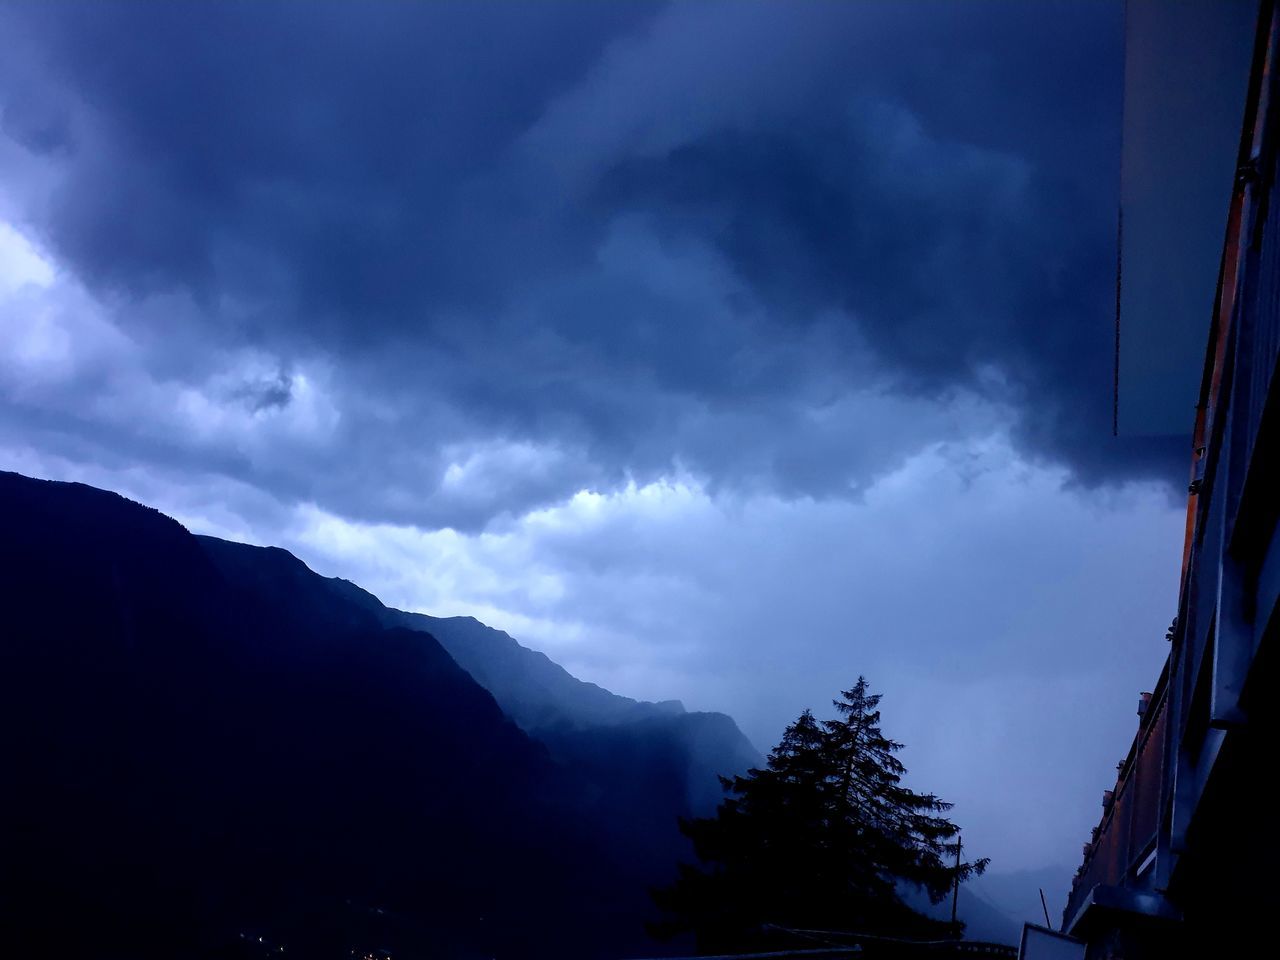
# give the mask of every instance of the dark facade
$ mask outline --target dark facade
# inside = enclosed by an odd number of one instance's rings
[[[1273,913],[1280,901],[1271,878],[1280,853],[1272,810],[1278,794],[1268,787],[1277,750],[1275,692],[1276,601],[1280,590],[1280,378],[1276,378],[1280,333],[1280,91],[1275,60],[1280,29],[1274,3],[1262,3],[1214,308],[1206,320],[1208,345],[1192,435],[1192,466],[1181,584],[1167,662],[1149,694],[1140,697],[1138,731],[1119,769],[1115,788],[1104,795],[1102,818],[1086,846],[1064,913],[1062,930],[1087,943],[1087,957],[1245,956],[1268,950]]]

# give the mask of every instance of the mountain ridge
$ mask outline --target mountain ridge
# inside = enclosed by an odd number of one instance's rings
[[[570,762],[521,729],[431,634],[381,622],[373,610],[351,602],[354,586],[336,591],[286,550],[256,547],[251,555],[196,538],[173,518],[107,490],[0,473],[0,608],[6,612],[0,654],[0,743],[12,781],[0,876],[0,919],[10,947],[72,958],[245,956],[244,943],[287,944],[292,957],[343,957],[376,949],[467,958],[512,955],[592,958],[615,950],[654,953],[642,923],[653,911],[646,889],[666,879],[683,850],[675,821],[684,808],[678,776],[647,778],[629,807],[615,768]],[[670,748],[643,734],[645,745],[670,760]],[[593,909],[583,916],[573,905],[590,900]]]
[[[356,584],[319,576],[288,551],[196,537],[172,517],[107,490],[0,472],[0,608],[6,611],[0,654],[0,740],[14,784],[0,885],[0,917],[13,945],[71,958],[244,956],[237,938],[289,946],[290,956],[337,957],[374,947],[468,958],[509,955],[587,958],[618,952],[661,954],[642,926],[655,912],[646,890],[666,882],[689,852],[675,821],[691,811],[690,782],[701,737],[740,733],[728,716],[652,709],[637,722],[549,724],[533,737],[417,618],[413,630]],[[611,708],[634,702],[595,688]]]
[[[266,551],[271,554],[283,554],[307,573],[326,582],[332,590],[381,617],[388,623],[401,622],[431,634],[439,640],[438,630],[442,627],[451,636],[456,637],[463,633],[495,638],[513,654],[523,659],[525,665],[536,664],[539,676],[553,678],[556,686],[575,687],[600,703],[596,716],[576,716],[571,719],[591,719],[598,722],[625,718],[626,713],[633,710],[641,714],[681,714],[690,712],[680,700],[646,701],[616,693],[596,683],[576,677],[544,652],[523,645],[507,631],[489,625],[471,615],[438,616],[418,611],[408,611],[388,606],[373,592],[346,578],[326,576],[310,569],[303,560],[283,547],[260,545],[197,534],[196,538],[216,549],[238,549]],[[474,658],[469,658],[481,673],[482,664]],[[459,650],[465,652],[463,644],[456,644]],[[477,678],[488,689],[490,685]]]
[[[764,760],[729,715],[707,711],[687,711],[679,701],[646,701],[629,698],[575,677],[544,653],[523,646],[513,637],[470,616],[439,617],[387,607],[374,593],[346,579],[319,575],[289,551],[197,535],[229,575],[288,576],[295,587],[307,580],[313,608],[328,609],[336,597],[362,610],[385,626],[399,626],[431,635],[479,684],[493,695],[501,708],[521,729],[549,747],[556,756],[579,764],[588,762],[592,736],[616,749],[625,740],[614,727],[639,725],[657,736],[665,736],[671,749],[686,756],[683,770],[685,807],[680,813],[709,813],[723,796],[718,777],[738,774]]]

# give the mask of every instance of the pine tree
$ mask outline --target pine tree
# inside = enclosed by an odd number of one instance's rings
[[[903,746],[885,737],[880,728],[879,695],[871,695],[862,677],[834,703],[839,717],[819,723],[808,709],[786,730],[763,768],[723,782],[727,796],[713,817],[680,822],[706,869],[681,864],[677,883],[653,896],[673,918],[655,929],[660,935],[693,930],[702,949],[748,949],[768,943],[759,932],[765,925],[937,936],[941,926],[905,906],[897,892],[904,882],[924,889],[935,903],[947,894],[953,883],[983,871],[986,860],[955,865],[957,827],[943,816],[952,806],[931,794],[916,794],[901,783],[906,770],[896,756]]]
[[[880,729],[879,694],[870,694],[866,679],[862,677],[834,703],[840,717],[822,723],[839,778],[832,799],[833,828],[844,836],[844,843],[863,852],[881,883],[906,881],[924,889],[935,903],[946,895],[958,877],[954,861],[958,850],[958,828],[942,815],[954,806],[932,794],[917,794],[901,784],[906,769],[896,756],[903,745],[886,737]],[[985,870],[986,860],[959,865],[960,883]]]

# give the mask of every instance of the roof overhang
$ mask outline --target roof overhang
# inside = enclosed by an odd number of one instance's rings
[[[1116,347],[1115,430],[1120,436],[1191,436],[1218,284],[1257,31],[1258,0],[1126,0],[1123,144],[1121,167]]]

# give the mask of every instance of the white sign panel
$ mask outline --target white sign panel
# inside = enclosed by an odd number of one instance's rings
[[[1041,926],[1025,924],[1019,951],[1019,960],[1085,960],[1085,943],[1065,935]]]

